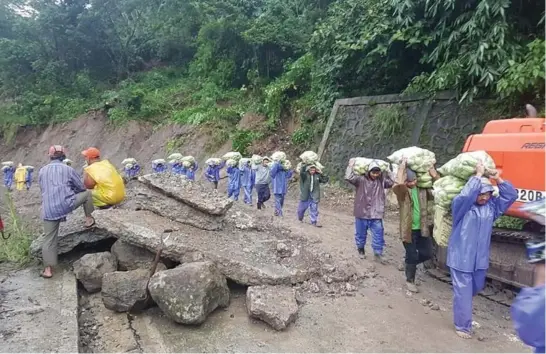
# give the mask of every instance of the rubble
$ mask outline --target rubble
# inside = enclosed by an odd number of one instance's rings
[[[123,271],[118,271],[104,274],[102,280],[102,286],[101,295],[104,306],[110,310],[118,312],[128,312],[138,300],[145,298],[146,294],[146,288],[149,277],[149,270],[143,269],[135,269],[137,270]]]
[[[102,230],[97,230],[94,228],[86,228],[84,215],[82,211],[77,210],[77,211],[71,214],[67,217],[67,221],[60,224],[58,239],[58,253],[59,255],[68,253],[81,244],[91,244],[113,237]],[[31,242],[30,253],[33,257],[41,259],[42,255],[42,246],[46,235],[42,234]]]
[[[117,263],[115,257],[109,252],[102,252],[98,253],[94,253],[86,254],[74,263],[73,268],[75,276],[82,284],[88,292],[95,292],[101,290],[102,282],[102,278],[104,274],[113,272],[117,270]]]
[[[295,321],[298,313],[298,307],[295,290],[289,287],[283,286],[252,286],[247,289],[246,300],[246,305],[248,313],[251,317],[264,321],[278,331],[283,330],[291,323]]]
[[[187,181],[179,176],[168,173],[162,174],[150,174],[138,177],[138,180],[151,189],[155,190],[168,197],[211,215],[225,215],[228,210],[232,207],[233,201],[227,198],[223,194],[219,194],[216,190],[206,187],[198,182]]]
[[[277,233],[250,231],[242,231],[235,229],[226,229],[221,233],[193,228],[184,228],[179,231],[173,231],[165,245],[163,252],[163,256],[174,261],[186,261],[196,255],[206,260],[213,261],[224,276],[242,285],[279,284],[293,284],[302,282],[319,273],[320,267],[319,257],[302,246],[297,256],[288,257],[279,261],[276,255]],[[166,229],[171,230],[177,230],[177,224],[168,219],[146,211],[109,210],[96,212],[97,228],[114,235],[125,242],[154,251],[159,247],[161,237]]]
[[[118,269],[122,271],[127,271],[139,269],[150,269],[151,266],[155,257],[154,253],[151,252],[146,249],[132,245],[121,240],[117,240],[111,247],[111,252],[116,258],[118,262]],[[159,263],[157,269],[166,268],[163,264]]]
[[[175,322],[183,324],[202,324],[208,315],[218,307],[225,307],[229,305],[230,294],[225,277],[220,273],[212,262],[196,262],[181,265],[173,269],[157,273],[152,277],[148,288],[153,299],[164,313]]]
[[[134,185],[128,193],[133,194],[136,207],[143,210],[147,210],[168,218],[172,220],[198,228],[206,230],[221,230],[224,226],[225,215],[213,215],[178,200],[172,198],[168,198],[155,188],[153,189],[147,187],[141,183]]]

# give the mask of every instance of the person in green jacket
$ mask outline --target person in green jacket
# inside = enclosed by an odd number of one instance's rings
[[[317,227],[321,227],[318,223],[318,204],[320,200],[320,184],[328,182],[329,178],[323,174],[315,165],[302,165],[300,172],[300,200],[297,212],[299,221],[303,221],[304,215],[308,208],[311,224]]]

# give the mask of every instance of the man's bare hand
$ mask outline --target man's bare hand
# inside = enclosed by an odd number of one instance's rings
[[[351,158],[349,161],[349,167],[354,167],[356,159],[355,158]]]
[[[485,168],[482,162],[480,160],[476,166],[476,175],[477,177],[481,177],[483,176],[485,172]]]
[[[433,166],[428,170],[430,171],[428,171],[431,177],[435,178],[439,177],[439,175],[434,166]]]

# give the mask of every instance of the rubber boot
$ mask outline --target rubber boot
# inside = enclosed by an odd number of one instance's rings
[[[405,271],[406,277],[406,281],[407,289],[412,292],[416,293],[419,292],[419,291],[415,283],[416,272],[417,270],[417,265],[413,264],[406,264]]]

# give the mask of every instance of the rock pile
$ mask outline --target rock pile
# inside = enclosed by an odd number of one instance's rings
[[[83,256],[74,266],[75,275],[90,292],[100,290],[105,307],[113,311],[126,312],[134,310],[137,303],[141,305],[143,299],[148,299],[150,307],[155,304],[173,321],[183,324],[202,324],[213,310],[229,306],[230,293],[227,284],[227,279],[248,287],[246,307],[250,316],[265,322],[277,330],[283,330],[296,319],[298,310],[295,290],[291,287],[314,279],[309,288],[310,292],[317,293],[338,283],[346,294],[356,290],[346,283],[362,276],[362,271],[346,264],[334,264],[330,258],[314,252],[306,239],[292,233],[280,223],[260,215],[251,215],[242,207],[236,206],[224,196],[198,182],[189,182],[175,174],[145,175],[128,185],[127,195],[130,201],[118,209],[99,210],[94,213],[96,225],[92,230],[83,230],[83,218],[72,221],[73,228],[65,234],[79,240],[62,249],[67,250],[79,243],[112,237],[117,239],[109,252]],[[149,273],[155,253],[161,246],[163,258],[152,278]],[[165,233],[169,234],[168,240],[162,241]],[[315,279],[323,279],[325,284],[321,285]]]

